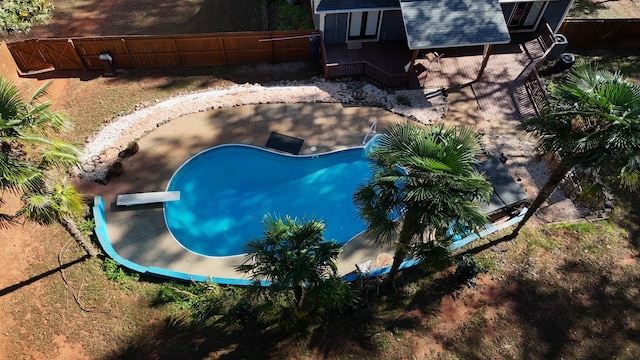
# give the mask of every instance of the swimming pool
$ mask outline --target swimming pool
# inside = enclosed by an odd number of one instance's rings
[[[170,180],[167,191],[181,191],[180,201],[168,202],[164,205],[165,220],[170,233],[183,247],[197,254],[208,256],[229,256],[243,254],[245,244],[263,234],[262,219],[265,214],[323,220],[326,225],[325,239],[345,243],[367,228],[351,199],[357,187],[372,176],[372,171],[361,147],[308,156],[291,156],[252,146],[234,144],[217,146],[197,154],[180,167]]]

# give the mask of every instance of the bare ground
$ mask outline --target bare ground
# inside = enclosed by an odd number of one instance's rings
[[[579,264],[570,266],[560,260],[567,254],[556,249],[549,253],[532,251],[530,245],[506,246],[511,252],[525,254],[521,257],[511,258],[500,250],[495,253],[505,268],[496,275],[482,277],[477,291],[465,290],[455,298],[444,296],[432,306],[417,297],[402,318],[415,319],[429,331],[401,330],[381,331],[374,341],[390,358],[457,358],[481,357],[489,343],[496,343],[502,352],[492,354],[505,358],[541,358],[558,357],[562,353],[550,351],[548,335],[560,337],[567,335],[565,357],[588,358],[589,351],[604,343],[617,347],[617,352],[590,352],[605,357],[638,358],[637,337],[640,321],[632,312],[640,308],[637,275],[628,275],[638,266],[637,253],[615,242],[599,248],[578,249],[588,255]],[[107,314],[81,312],[63,286],[58,270],[58,254],[69,239],[61,229],[44,228],[30,224],[20,224],[0,231],[0,289],[0,359],[77,359],[104,358],[139,329],[157,329],[162,311],[150,308],[140,317],[132,316],[131,311],[140,311],[148,303],[106,282],[100,292],[92,292],[94,303],[111,312]],[[44,36],[107,34],[109,30],[132,23],[154,29],[157,24],[145,24],[145,14],[152,13],[168,19],[167,26],[174,27],[183,23],[171,17],[176,12],[167,2],[142,5],[142,1],[68,1],[54,1],[65,17],[56,19],[52,28],[33,31]],[[520,139],[516,146],[505,141],[512,135],[504,133],[487,140],[493,153],[504,152],[510,156],[507,164],[519,164],[509,169],[516,178],[532,177],[522,185],[530,195],[537,183],[530,174],[538,170],[527,168],[530,146],[524,144],[530,140]],[[81,107],[74,98],[92,99],[91,92],[105,93],[107,86],[96,83],[87,84],[78,79],[55,79],[50,93],[57,108]],[[569,302],[585,310],[584,319],[603,314],[620,320],[617,330],[606,323],[576,322]],[[0,48],[0,74],[16,81],[28,93],[42,84],[39,80],[19,79],[3,58]],[[328,358],[331,354],[323,351],[304,355],[291,343],[288,352],[299,358]],[[625,288],[619,308],[604,292]],[[181,4],[183,15],[193,16],[198,9],[192,1]],[[15,209],[18,199],[3,195],[3,210]],[[145,90],[145,83],[152,86],[163,85],[162,79],[147,79],[136,85]],[[474,344],[475,353],[468,353],[463,349],[456,350],[457,342]],[[210,353],[212,359],[234,351],[230,348]],[[573,284],[555,284],[556,275],[549,276],[550,268],[558,272],[557,279]],[[617,253],[598,257],[606,247]],[[76,250],[66,261],[74,261],[81,256]],[[76,265],[68,270],[87,271],[88,267]],[[506,320],[510,318],[521,318],[519,327]],[[119,33],[136,33],[132,31],[113,30]],[[412,354],[401,353],[409,347]],[[439,318],[433,325],[433,313]],[[81,275],[76,285],[83,285]]]
[[[13,310],[0,313],[0,334],[5,333],[5,341],[0,341],[0,358],[32,358],[83,359],[92,358],[89,354],[106,354],[110,352],[107,344],[114,340],[130,341],[126,327],[121,329],[123,322],[133,329],[148,328],[144,323],[160,317],[160,309],[146,309],[149,314],[135,315],[124,313],[114,316],[121,311],[136,311],[131,298],[118,305],[112,303],[103,291],[93,293],[86,298],[98,298],[94,303],[111,315],[84,313],[77,308],[62,284],[58,273],[54,270],[49,276],[24,286],[17,287],[0,298],[0,305]],[[264,102],[275,101],[319,101],[361,102],[393,109],[426,123],[440,119],[447,103],[442,98],[433,100],[428,104],[419,103],[425,98],[414,92],[402,92],[403,96],[410,98],[416,108],[398,105],[396,96],[361,82],[341,83],[328,82],[319,79],[310,82],[282,83],[280,87],[263,87],[259,85],[221,85],[207,96],[201,91],[191,95],[185,94],[171,99],[166,103],[153,101],[136,107],[135,111],[109,120],[101,132],[94,134],[86,147],[90,154],[103,154],[106,149],[115,147],[119,150],[157,124],[191,111],[213,107],[232,106],[244,103],[250,94],[252,101]],[[474,311],[491,303],[485,296],[499,296],[491,289],[500,286],[486,279],[481,282],[484,293],[464,292],[464,302],[444,296],[433,311],[439,314],[437,323],[428,335],[412,330],[388,333],[383,331],[374,340],[379,343],[398,342],[398,346],[412,346],[414,355],[428,357],[443,353],[445,343],[472,320]],[[1,232],[6,241],[0,242],[0,251],[17,261],[2,261],[5,290],[57,267],[56,255],[64,245],[61,240],[51,242],[49,230],[28,224]],[[534,193],[536,173],[527,167],[532,153],[533,143],[509,134],[512,128],[506,127],[502,133],[493,127],[490,138],[485,138],[491,152],[504,152],[510,155],[508,165],[516,166],[517,176],[524,186],[531,185]],[[114,83],[70,79],[55,87],[51,95],[60,101],[70,94],[82,94],[82,98],[95,98],[91,93],[101,93],[105,87],[115,91]],[[156,78],[141,78],[134,83],[141,89],[159,85]],[[69,334],[67,328],[91,333],[91,341],[87,342]],[[429,317],[421,311],[415,310],[401,316],[414,318],[419,322],[427,321]],[[52,305],[63,299],[65,303],[59,315],[45,315]],[[96,333],[90,329],[92,321],[100,323],[103,331]],[[67,110],[83,105],[75,101],[66,101]],[[22,347],[25,340],[37,346],[32,349]],[[109,294],[122,297],[118,288],[109,290]],[[281,351],[288,353],[294,349],[285,345]],[[485,311],[502,311],[499,307],[493,306]],[[59,240],[68,237],[63,233],[58,231]],[[194,95],[196,103],[185,101]],[[52,298],[51,290],[59,294]],[[45,348],[46,343],[52,344],[50,349]],[[32,297],[43,301],[26,300]],[[43,269],[39,270],[24,271],[30,268]],[[301,357],[294,350],[293,357]],[[80,268],[91,268],[89,263]],[[401,333],[402,341],[395,340]],[[139,298],[133,302],[145,302]]]

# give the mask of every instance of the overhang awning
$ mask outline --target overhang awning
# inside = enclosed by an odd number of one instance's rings
[[[354,11],[386,10],[396,10],[400,8],[397,0],[314,0],[313,5],[315,14],[326,13],[342,13]]]
[[[510,41],[509,31],[505,21],[501,7],[498,0],[401,0],[400,4],[409,48],[412,50],[505,43]]]

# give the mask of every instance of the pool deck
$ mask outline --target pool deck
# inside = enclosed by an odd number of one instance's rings
[[[116,252],[124,258],[141,265],[201,276],[223,278],[242,279],[246,276],[233,268],[245,261],[245,256],[220,257],[216,258],[197,255],[183,248],[169,233],[165,224],[162,204],[155,204],[121,207],[115,205],[118,194],[164,191],[173,173],[187,160],[198,153],[216,145],[234,143],[264,147],[272,131],[304,139],[300,155],[319,153],[362,145],[363,138],[375,120],[379,131],[392,122],[405,121],[403,117],[381,109],[330,103],[314,103],[310,104],[273,104],[249,105],[190,114],[161,125],[138,141],[139,151],[132,156],[123,160],[125,170],[123,174],[110,180],[107,185],[83,182],[75,183],[79,190],[88,195],[100,195],[104,198],[108,236]],[[383,264],[388,261],[388,256],[382,254],[393,255],[393,249],[375,247],[362,234],[347,243],[339,259],[339,275],[345,275],[356,270],[355,265],[369,259],[376,267],[378,259]]]

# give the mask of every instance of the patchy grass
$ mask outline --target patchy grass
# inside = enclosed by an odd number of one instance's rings
[[[385,291],[374,282],[355,283],[361,294],[361,305],[343,314],[327,314],[327,319],[303,328],[282,328],[272,322],[256,321],[250,316],[239,322],[223,314],[213,317],[217,322],[204,327],[188,322],[169,321],[160,326],[144,327],[115,353],[112,358],[136,357],[150,353],[168,357],[293,358],[299,359],[376,357],[384,359],[417,358],[450,359],[518,358],[541,359],[555,358],[576,359],[596,357],[637,358],[640,354],[638,339],[640,316],[635,310],[640,304],[640,267],[626,241],[626,231],[617,231],[615,222],[604,221],[592,224],[558,224],[532,229],[528,227],[521,237],[513,242],[501,244],[502,251],[486,251],[480,254],[478,262],[494,264],[488,274],[481,276],[475,291],[456,282],[453,270],[431,275],[416,269],[405,270],[394,291]],[[530,243],[542,239],[558,239],[549,250],[537,244],[533,256]],[[231,302],[224,307],[236,310],[243,290],[235,288],[236,296],[225,296]],[[251,314],[251,304],[244,302],[245,314]],[[601,253],[593,253],[590,248],[597,248]]]
[[[527,240],[527,249],[531,255],[542,252],[549,252],[560,248],[561,245],[559,241],[552,236],[552,233],[544,229],[537,231],[533,231],[526,229],[523,235]]]
[[[211,291],[204,285],[163,283],[155,279],[128,280],[128,290],[108,279],[102,259],[78,261],[84,254],[73,243],[61,256],[66,281],[58,273],[58,255],[71,238],[60,228],[28,228],[27,232],[42,245],[29,253],[31,266],[26,270],[31,278],[52,272],[35,282],[7,293],[3,299],[12,302],[5,312],[14,322],[6,346],[11,358],[56,358],[60,353],[60,337],[81,357],[107,359],[138,358],[290,358],[305,359],[378,358],[382,359],[423,358],[437,359],[524,358],[533,359],[640,358],[640,265],[638,260],[640,224],[637,194],[621,194],[613,219],[590,224],[559,224],[547,226],[526,226],[518,239],[485,251],[476,256],[476,263],[489,271],[478,277],[476,289],[470,289],[456,281],[453,269],[437,274],[428,274],[418,269],[405,270],[393,290],[385,290],[375,281],[356,282],[353,286],[359,291],[360,305],[341,314],[331,314],[305,327],[281,327],[274,321],[257,321],[257,312],[263,310],[246,297],[244,288],[218,287]],[[94,79],[89,81],[71,80],[67,110],[79,124],[73,138],[79,143],[103,122],[140,104],[208,86],[222,86],[248,78],[267,80],[283,75],[265,67],[246,74],[247,67],[210,68],[203,72],[132,72],[113,78]],[[298,71],[301,77],[317,68],[311,66]],[[196,301],[203,293],[209,297]]]

